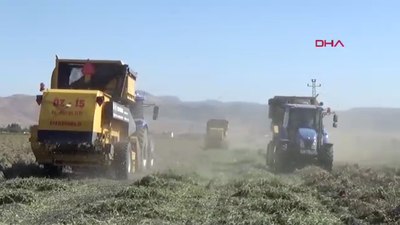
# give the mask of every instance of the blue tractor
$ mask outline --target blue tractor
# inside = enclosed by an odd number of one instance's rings
[[[136,129],[135,136],[138,137],[139,145],[141,149],[140,149],[138,157],[143,159],[139,161],[138,170],[142,171],[153,168],[155,163],[155,157],[154,151],[155,153],[154,147],[155,148],[153,139],[149,133],[149,125],[145,119],[145,115],[144,111],[146,107],[153,107],[153,120],[157,120],[159,111],[159,106],[153,104],[149,104],[145,103],[145,96],[139,92],[136,92],[135,102],[130,105],[130,110],[136,125]]]
[[[328,134],[323,125],[323,120],[325,116],[333,114],[333,127],[337,127],[338,118],[336,114],[331,112],[330,108],[324,109],[322,102],[320,104],[315,97],[281,96],[276,96],[273,98],[269,99],[269,117],[272,121],[271,123],[272,139],[269,143],[267,148],[266,161],[267,165],[272,168],[274,172],[290,172],[297,168],[312,164],[316,164],[328,171],[332,171],[333,161],[333,144],[329,142]]]

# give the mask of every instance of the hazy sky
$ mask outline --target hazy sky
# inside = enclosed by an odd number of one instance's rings
[[[1,71],[0,96],[8,96],[16,93],[37,94],[40,81],[48,85],[56,54],[61,58],[121,59],[138,72],[138,87],[157,95],[174,95],[186,100],[218,99],[225,101],[248,101],[264,103],[274,95],[310,95],[312,90],[306,86],[315,77],[322,86],[319,90],[322,101],[338,109],[360,106],[391,106],[400,107],[400,89],[396,88],[400,80],[400,12],[400,1],[321,1],[207,0],[111,1],[77,0],[59,1],[49,0],[37,1],[0,1],[0,47]],[[315,39],[341,40],[346,48],[315,48]]]

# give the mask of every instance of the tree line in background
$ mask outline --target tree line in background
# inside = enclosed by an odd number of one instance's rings
[[[4,127],[0,127],[0,132],[3,133],[22,133],[29,132],[29,128],[22,128],[19,124],[15,123],[11,123]]]

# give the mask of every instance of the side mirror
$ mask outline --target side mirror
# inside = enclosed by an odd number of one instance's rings
[[[43,97],[42,95],[36,95],[36,101],[38,105],[41,105]]]
[[[45,84],[44,83],[40,83],[40,92],[44,91],[45,89]]]
[[[159,106],[154,106],[153,111],[153,120],[157,120],[159,112]]]
[[[333,117],[333,122],[336,123],[338,122],[338,117],[335,113]]]

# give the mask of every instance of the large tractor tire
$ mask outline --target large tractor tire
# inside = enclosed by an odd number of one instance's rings
[[[319,152],[318,157],[320,165],[322,168],[330,172],[332,171],[333,167],[333,160],[334,156],[333,151],[333,145],[326,145],[322,147],[322,151]]]
[[[266,157],[266,165],[268,166],[272,166],[273,164],[274,147],[274,145],[273,147],[274,143],[271,141],[270,141],[267,146]]]
[[[147,157],[147,169],[152,169],[154,167],[155,163],[155,147],[154,142],[152,138],[149,138],[148,145],[147,154],[148,152]]]
[[[45,175],[51,178],[55,178],[61,176],[62,174],[63,168],[60,166],[56,166],[52,164],[45,164],[43,165],[44,169],[44,173],[47,174]]]
[[[128,142],[121,142],[114,145],[114,152],[115,150],[113,166],[115,172],[116,178],[124,180],[129,179],[130,176],[133,172],[132,151],[131,144]]]
[[[271,160],[270,164],[271,164],[272,169],[274,173],[278,173],[283,172],[284,168],[284,166],[283,157],[278,146],[277,145],[273,145],[272,147]]]
[[[272,166],[271,166],[274,173],[288,173],[293,172],[295,168],[291,165],[291,163],[288,158],[288,155],[283,152],[282,147],[280,144],[276,145],[277,144],[273,144],[272,147]]]
[[[148,158],[148,147],[149,141],[148,136],[148,132],[147,128],[139,128],[137,132],[136,133],[137,139],[138,137],[139,144],[138,155],[137,153],[138,159],[137,157],[138,168],[137,166],[138,171],[143,171],[147,168]]]

